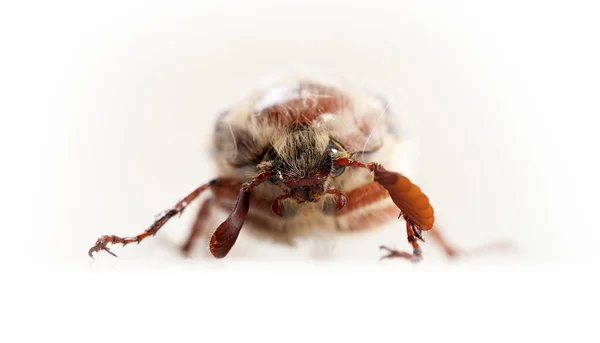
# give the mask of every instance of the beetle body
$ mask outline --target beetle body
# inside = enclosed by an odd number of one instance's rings
[[[396,128],[389,126],[390,113],[386,102],[365,90],[353,89],[344,84],[311,79],[292,78],[281,80],[253,91],[243,100],[233,105],[218,118],[214,137],[215,155],[219,176],[230,180],[215,198],[219,207],[229,212],[234,204],[241,184],[250,180],[260,172],[257,166],[264,162],[264,157],[271,150],[287,163],[279,168],[282,173],[290,172],[299,179],[309,177],[312,170],[317,172],[327,148],[343,150],[350,156],[356,156],[386,164],[394,146]],[[251,204],[245,229],[267,231],[287,241],[298,235],[309,235],[316,231],[329,230],[344,231],[368,228],[398,217],[398,209],[386,194],[385,189],[373,181],[373,175],[369,170],[347,168],[338,175],[326,178],[323,187],[341,190],[347,194],[348,202],[343,210],[335,211],[337,195],[327,194],[318,202],[298,202],[289,199],[281,202],[282,216],[272,215],[271,202],[283,193],[280,185],[269,182],[256,187],[252,192]]]
[[[230,215],[211,235],[210,252],[217,258],[225,257],[235,243],[242,227],[255,233],[266,234],[283,242],[291,242],[295,237],[309,235],[326,230],[344,232],[374,228],[401,216],[405,221],[408,240],[413,247],[413,254],[394,251],[386,248],[390,253],[387,257],[404,257],[416,261],[421,260],[421,250],[416,240],[424,240],[420,232],[433,229],[434,212],[427,196],[405,176],[385,169],[395,159],[394,150],[399,138],[398,128],[386,100],[372,92],[343,82],[311,78],[292,77],[280,79],[255,89],[219,115],[214,132],[214,159],[218,173],[215,179],[197,189],[160,217],[144,233],[133,237],[101,236],[89,253],[105,250],[112,254],[106,245],[116,243],[127,244],[140,241],[150,235],[154,235],[170,218],[182,212],[200,193],[210,188],[212,194],[204,200],[188,239],[182,249],[187,255],[198,237],[211,229],[206,225],[215,208],[230,211]],[[447,254],[454,252],[448,245]]]

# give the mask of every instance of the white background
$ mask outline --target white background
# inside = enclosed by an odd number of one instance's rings
[[[150,3],[123,1],[105,2],[2,5],[2,95],[5,216],[2,255],[7,272],[2,310],[11,316],[4,334],[12,341],[32,336],[111,341],[151,339],[220,340],[249,338],[280,341],[446,339],[499,341],[553,337],[593,342],[599,335],[592,325],[597,306],[598,236],[594,205],[598,203],[596,126],[598,87],[597,10],[574,2],[398,2],[369,1],[365,3],[304,1],[296,4],[263,1]],[[93,264],[85,253],[98,236],[109,232],[126,236],[141,232],[156,214],[214,175],[206,149],[216,112],[265,74],[295,66],[308,66],[347,76],[388,95],[405,131],[419,148],[410,167],[412,177],[435,201],[437,219],[443,223],[447,237],[466,248],[506,238],[517,243],[519,252],[471,257],[448,264],[434,247],[426,246],[426,261],[416,267],[403,261],[378,264],[378,244],[407,248],[396,226],[335,242],[335,262],[315,264],[305,262],[312,252],[310,243],[293,250],[255,241],[242,235],[230,258],[216,263],[202,255],[202,242],[192,260],[183,261],[176,251],[196,208],[166,226],[157,237],[124,249],[116,248],[119,260],[103,254]]]

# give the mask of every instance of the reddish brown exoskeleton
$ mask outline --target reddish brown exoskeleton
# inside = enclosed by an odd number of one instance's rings
[[[204,191],[210,189],[213,195],[204,200],[187,241],[182,249],[185,254],[189,253],[197,237],[208,229],[206,223],[213,209],[219,208],[231,211],[229,217],[213,232],[209,245],[212,255],[217,258],[224,258],[235,244],[244,223],[250,224],[248,228],[291,237],[304,234],[307,228],[335,229],[341,232],[372,228],[399,217],[405,220],[407,238],[413,249],[412,254],[381,247],[389,252],[385,257],[399,257],[418,261],[423,257],[417,240],[423,240],[422,231],[432,230],[434,223],[434,211],[427,196],[404,175],[384,169],[383,165],[392,158],[390,149],[397,137],[387,102],[370,92],[339,83],[320,81],[310,78],[281,79],[266,87],[257,89],[231,107],[218,118],[214,138],[219,177],[199,187],[172,208],[166,211],[142,234],[133,237],[101,236],[89,251],[89,255],[102,249],[113,255],[107,244],[127,244],[140,241],[155,233],[171,218],[179,214]],[[450,257],[457,251],[443,241],[436,228],[432,235]]]

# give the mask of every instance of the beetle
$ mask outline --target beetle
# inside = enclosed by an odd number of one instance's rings
[[[455,256],[458,250],[446,243],[434,225],[434,210],[426,194],[405,175],[387,169],[383,166],[390,161],[392,149],[400,134],[387,100],[373,92],[341,81],[294,76],[280,79],[256,88],[219,115],[214,132],[215,160],[218,171],[217,177],[197,188],[170,209],[163,212],[147,230],[136,236],[122,238],[114,235],[101,236],[87,253],[93,258],[93,253],[103,250],[114,256],[108,245],[138,243],[149,236],[155,235],[172,217],[179,215],[203,192],[210,190],[212,194],[203,201],[188,238],[181,249],[185,256],[189,254],[197,238],[208,230],[207,222],[215,208],[231,212],[212,234],[209,246],[211,254],[216,258],[224,258],[233,247],[244,224],[250,230],[261,230],[275,236],[298,237],[315,228],[345,232],[374,228],[395,219],[404,219],[407,239],[412,247],[412,253],[398,251],[381,246],[388,253],[381,258],[405,258],[417,263],[423,258],[419,240],[424,242],[423,231],[430,231],[432,236],[442,247],[448,256]]]

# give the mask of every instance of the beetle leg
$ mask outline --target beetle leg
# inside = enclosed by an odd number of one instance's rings
[[[445,253],[449,258],[453,258],[458,256],[460,253],[460,251],[449,243],[447,242],[445,238],[441,235],[439,227],[435,227],[434,230],[431,230],[426,234],[430,237],[443,249]]]
[[[448,258],[454,258],[499,252],[505,253],[519,249],[514,242],[506,240],[497,240],[469,249],[458,248],[448,242],[441,232],[440,228],[436,226],[434,229],[427,232],[428,237],[431,237],[435,243],[443,249]]]
[[[337,195],[337,210],[340,211],[345,207],[348,200],[346,195],[341,191],[336,189],[330,189],[325,192],[328,194],[332,194]]]
[[[281,217],[282,216],[282,212],[280,204],[280,201],[283,200],[287,199],[291,197],[289,194],[284,194],[282,195],[277,197],[272,203],[271,208],[273,212],[274,213],[279,216]]]
[[[389,248],[385,246],[380,246],[380,250],[385,250],[389,253],[388,254],[381,257],[380,260],[382,260],[390,258],[397,258],[412,259],[412,254],[405,252],[392,249]]]
[[[383,246],[379,248],[388,251],[388,254],[383,256],[381,259],[396,258],[403,258],[411,260],[413,262],[418,262],[422,260],[422,251],[417,241],[418,239],[416,235],[418,228],[408,220],[406,221],[407,237],[408,242],[412,245],[413,249],[413,255],[406,252],[397,251]]]
[[[194,223],[191,229],[188,237],[185,243],[181,248],[181,250],[184,256],[189,256],[190,252],[194,245],[199,235],[206,231],[206,227],[207,221],[210,217],[212,207],[214,206],[214,202],[213,198],[209,198],[204,201],[200,207],[198,212]]]
[[[89,249],[88,255],[93,258],[93,253],[103,250],[116,257],[117,256],[108,249],[108,244],[122,244],[123,246],[135,242],[139,244],[146,237],[155,235],[171,218],[183,212],[188,205],[194,200],[204,191],[219,181],[215,179],[201,186],[196,189],[182,200],[177,203],[174,207],[160,214],[152,225],[143,233],[136,236],[123,238],[113,235],[106,235],[99,237],[94,246]]]

